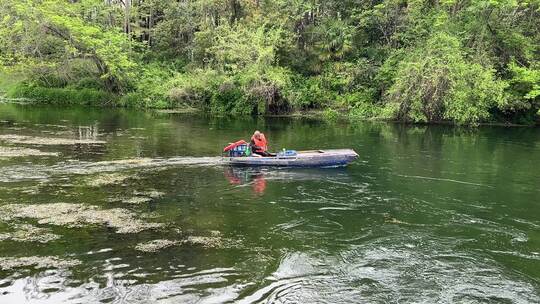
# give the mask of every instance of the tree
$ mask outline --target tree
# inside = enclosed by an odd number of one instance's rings
[[[4,40],[0,52],[4,58],[10,58],[10,60],[4,59],[4,63],[12,66],[30,62],[35,62],[29,68],[46,65],[58,67],[69,63],[75,59],[86,59],[94,63],[100,78],[104,80],[107,88],[112,91],[120,92],[125,90],[128,82],[132,78],[136,63],[132,58],[131,50],[133,42],[129,41],[128,37],[116,29],[107,29],[99,24],[95,24],[84,19],[81,15],[80,7],[61,0],[15,2],[1,0],[0,7],[9,14],[1,21],[1,35]],[[99,4],[96,8],[100,8]]]
[[[495,80],[494,71],[476,63],[466,61],[462,53],[460,42],[456,37],[443,33],[437,33],[427,41],[425,46],[414,51],[403,59],[399,65],[393,84],[386,97],[386,105],[394,118],[418,122],[428,122],[448,119],[461,124],[475,124],[490,118],[489,110],[493,107],[503,104],[505,99],[504,90],[506,86],[504,82]]]

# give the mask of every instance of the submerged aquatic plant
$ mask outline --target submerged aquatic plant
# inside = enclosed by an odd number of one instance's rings
[[[123,199],[122,202],[128,204],[140,204],[147,203],[152,201],[152,198],[139,196],[141,197],[134,197]]]
[[[156,252],[162,249],[174,246],[179,246],[183,245],[207,248],[222,248],[223,242],[219,232],[212,231],[212,236],[189,236],[182,240],[176,240],[158,239],[145,242],[137,244],[135,247],[136,250],[146,252]]]
[[[56,240],[60,238],[60,236],[50,232],[50,229],[37,227],[29,224],[14,224],[11,229],[15,231],[0,233],[0,241],[6,240],[10,240],[20,242],[32,242],[47,243],[51,241]]]
[[[45,152],[35,149],[24,148],[16,147],[10,147],[0,146],[0,158],[24,157],[27,156],[57,156],[60,154],[57,152]]]
[[[189,236],[185,241],[184,239],[183,244],[191,245],[196,246],[201,246],[204,248],[217,248],[222,246],[223,242],[221,237],[213,236],[210,237],[206,236]]]
[[[4,257],[0,258],[0,269],[7,270],[24,267],[32,267],[36,269],[51,268],[66,268],[76,266],[82,263],[78,260],[74,259],[62,259],[58,257],[52,256],[32,256],[30,257]]]
[[[49,204],[35,204],[31,205],[19,204],[11,204],[0,207],[0,219],[9,220],[16,218],[28,218],[37,219],[39,224],[47,224],[71,227],[82,227],[93,224],[102,225],[115,228],[117,233],[136,233],[145,230],[158,228],[163,225],[160,223],[148,223],[136,217],[135,214],[128,210],[120,208],[108,209],[100,209],[96,206],[80,204],[58,203],[53,203]]]
[[[125,174],[115,173],[104,173],[106,174],[101,174],[96,176],[88,177],[86,180],[86,184],[91,187],[100,187],[109,185],[113,185],[121,183],[130,178],[130,176]]]
[[[65,138],[43,137],[39,137],[19,135],[9,134],[0,135],[0,141],[16,144],[42,145],[66,145],[89,144],[105,144],[105,141],[90,139],[73,139]]]
[[[134,195],[141,196],[146,196],[152,198],[159,198],[165,195],[165,193],[163,192],[158,191],[154,189],[146,191],[134,191]]]
[[[163,239],[157,239],[155,240],[154,240],[137,244],[135,247],[136,250],[144,252],[156,252],[162,249],[170,247],[179,244],[179,241],[174,241]]]

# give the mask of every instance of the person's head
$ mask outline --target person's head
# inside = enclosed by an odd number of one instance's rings
[[[257,130],[256,130],[253,135],[255,138],[259,139],[261,136],[261,132]]]

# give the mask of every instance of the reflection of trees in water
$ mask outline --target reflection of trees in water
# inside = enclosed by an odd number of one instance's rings
[[[522,195],[534,196],[533,192],[525,193],[523,186],[530,184],[530,175],[522,172],[530,172],[530,164],[539,159],[534,144],[540,141],[540,133],[531,128],[515,129],[485,126],[478,128],[459,127],[448,125],[411,125],[396,123],[363,123],[354,126],[357,133],[357,143],[363,145],[358,150],[361,158],[365,159],[365,166],[378,182],[373,185],[375,190],[393,189],[396,193],[414,198],[421,197],[423,201],[451,204],[453,202],[485,202],[482,204],[492,204],[497,201],[519,204],[523,201],[528,201]],[[497,193],[497,197],[493,198],[494,188],[505,187],[507,191]],[[464,204],[463,213],[468,211]],[[519,199],[516,193],[521,193]]]
[[[92,124],[88,125],[80,125],[73,128],[73,135],[76,139],[81,140],[100,140],[104,139],[99,137],[102,135],[99,129],[101,124],[97,121]],[[72,152],[79,155],[98,154],[102,154],[106,153],[107,149],[107,145],[103,144],[97,145],[76,144],[72,146]]]
[[[96,122],[92,125],[84,126],[78,126],[77,131],[78,139],[86,139],[97,140],[99,136],[99,126],[98,122]]]

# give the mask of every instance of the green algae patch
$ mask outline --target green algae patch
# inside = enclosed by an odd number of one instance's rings
[[[135,246],[136,250],[144,252],[156,252],[162,249],[174,246],[180,243],[179,241],[174,241],[163,239],[158,239],[147,242],[140,243]]]
[[[144,196],[149,197],[154,199],[162,197],[165,195],[165,194],[166,193],[155,190],[150,190],[146,191],[134,191],[134,195],[140,196]]]
[[[23,267],[27,268],[31,267],[35,269],[54,268],[67,268],[79,265],[81,262],[75,259],[61,259],[57,257],[53,256],[34,256],[30,257],[4,257],[0,258],[0,269],[6,270],[10,270]]]
[[[137,158],[121,159],[117,160],[105,161],[96,162],[96,164],[104,166],[113,166],[132,165],[136,165],[134,166],[140,165],[142,166],[147,165],[151,165],[154,161],[154,159],[150,158],[140,157],[142,158]]]
[[[26,157],[27,156],[57,156],[60,154],[57,152],[45,152],[35,149],[16,147],[10,147],[0,146],[0,158]]]
[[[105,144],[105,141],[89,139],[72,139],[66,138],[44,137],[39,137],[19,135],[9,134],[0,135],[0,141],[16,144],[41,145],[67,145],[90,144]]]
[[[182,244],[193,246],[199,246],[205,248],[217,248],[222,247],[223,243],[223,241],[221,237],[213,236],[189,236],[187,239],[182,242]]]
[[[134,191],[134,197],[120,199],[123,203],[136,205],[148,203],[163,196],[164,196],[165,192],[160,192],[156,190],[151,190],[147,191]]]
[[[130,178],[130,176],[125,174],[115,173],[104,173],[106,174],[101,174],[96,176],[88,177],[85,181],[88,186],[93,187],[100,187],[104,186],[120,184]]]
[[[162,223],[152,223],[146,222],[136,217],[134,213],[126,209],[119,208],[109,209],[100,209],[95,206],[80,204],[58,203],[52,203],[50,204],[38,204],[34,205],[14,204],[5,205],[0,208],[0,219],[7,220],[12,220],[16,218],[29,218],[38,220],[38,224],[47,224],[72,228],[83,227],[90,225],[100,225],[115,228],[117,233],[137,233],[146,230],[162,227]]]
[[[135,246],[136,250],[144,252],[156,252],[163,249],[175,246],[187,246],[209,248],[221,248],[223,245],[223,241],[221,237],[213,233],[213,236],[189,236],[185,239],[181,240],[176,240],[158,239],[140,243]]]
[[[135,196],[131,197],[122,197],[112,198],[108,201],[113,202],[121,202],[127,204],[134,205],[138,205],[148,203],[163,196],[164,196],[165,192],[160,192],[156,190],[150,190],[148,191],[135,191],[133,192]]]
[[[146,197],[130,197],[132,198],[123,199],[122,202],[128,204],[134,204],[134,205],[147,203],[152,201],[152,198]]]
[[[30,242],[47,243],[56,240],[60,238],[60,236],[52,233],[50,229],[37,227],[29,224],[14,224],[11,228],[9,232],[0,233],[0,241],[9,240],[19,242]]]

